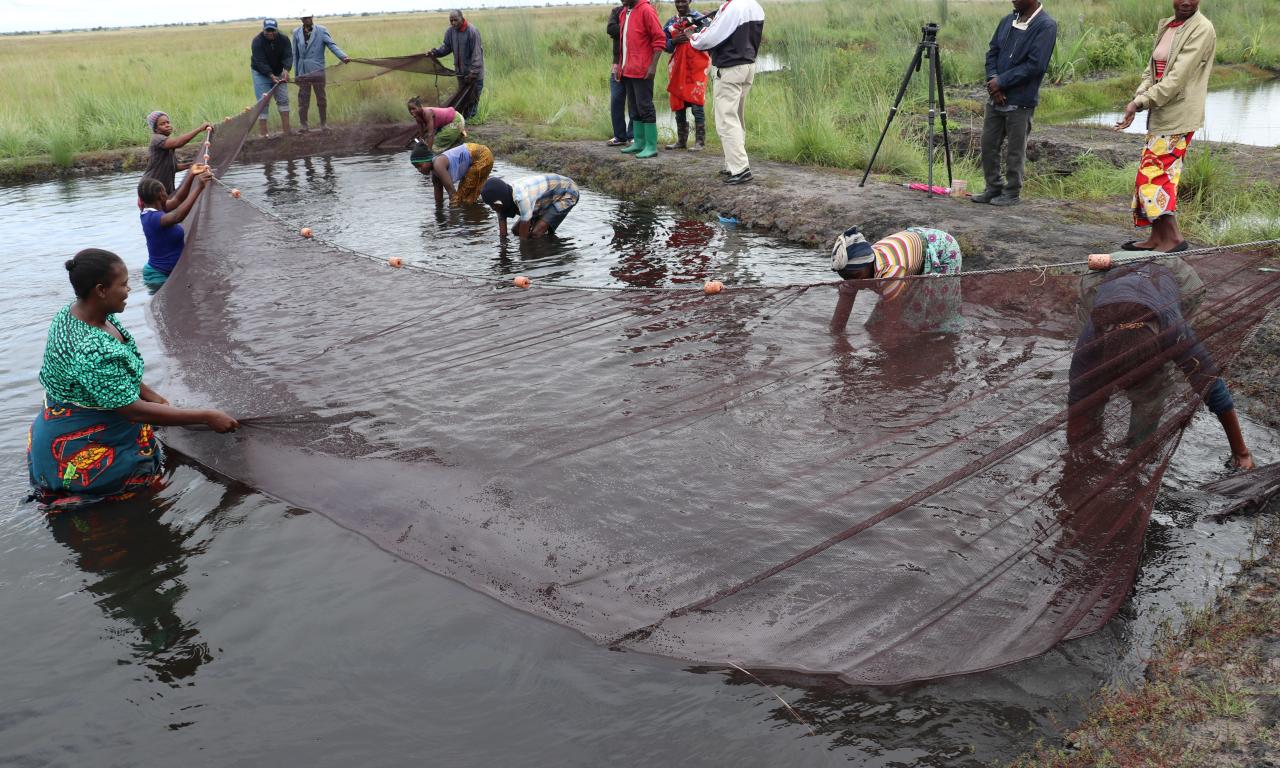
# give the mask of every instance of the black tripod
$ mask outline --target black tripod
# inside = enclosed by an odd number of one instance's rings
[[[935,22],[922,26],[922,38],[908,67],[888,117],[859,186],[864,186],[878,153],[910,82],[912,75],[920,70],[923,59],[929,59],[928,118],[928,138],[927,149],[929,194],[934,195],[933,168],[935,156],[935,116],[940,114],[947,169],[948,187],[952,185],[952,161],[949,141],[939,46],[936,38],[939,27]]]

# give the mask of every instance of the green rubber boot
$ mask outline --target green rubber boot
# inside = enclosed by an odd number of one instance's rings
[[[643,124],[645,139],[644,149],[635,155],[639,159],[655,157],[658,153],[657,125],[655,121],[654,123]]]
[[[633,134],[633,139],[630,145],[621,149],[620,152],[628,154],[636,154],[642,151],[646,147],[647,135],[645,131],[645,124],[637,122],[632,122]]]

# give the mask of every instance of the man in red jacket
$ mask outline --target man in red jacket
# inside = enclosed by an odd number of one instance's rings
[[[653,102],[654,80],[660,55],[665,49],[666,37],[657,13],[649,0],[624,0],[625,8],[620,17],[622,46],[620,70],[630,116],[634,127],[635,138],[631,145],[621,150],[640,158],[649,158],[657,155],[656,109]]]

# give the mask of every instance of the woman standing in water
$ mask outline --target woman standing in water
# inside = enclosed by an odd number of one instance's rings
[[[72,508],[98,501],[123,499],[154,485],[160,476],[162,451],[153,434],[153,426],[204,425],[223,434],[240,426],[234,418],[218,410],[176,408],[142,381],[144,363],[133,338],[116,317],[125,307],[130,290],[127,269],[120,257],[106,250],[84,249],[65,263],[77,299],[58,312],[51,324],[39,379],[45,390],[44,407],[31,426],[28,444],[28,463],[33,496],[51,511]]]
[[[1134,97],[1127,105],[1116,129],[1122,130],[1132,124],[1137,112],[1148,110],[1146,137],[1131,206],[1136,227],[1152,227],[1148,239],[1125,242],[1124,250],[1172,252],[1186,250],[1186,245],[1176,219],[1177,191],[1185,154],[1194,132],[1203,127],[1207,89],[1216,50],[1216,32],[1212,23],[1199,12],[1200,0],[1173,0],[1174,16],[1162,20],[1158,25],[1153,52]]]

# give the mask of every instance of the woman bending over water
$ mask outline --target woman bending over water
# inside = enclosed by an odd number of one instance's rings
[[[130,289],[127,269],[120,258],[107,250],[85,248],[65,263],[76,298],[53,317],[39,378],[45,392],[44,407],[35,419],[29,432],[28,459],[32,496],[51,512],[100,501],[125,499],[156,484],[161,474],[162,450],[153,433],[153,426],[205,425],[221,434],[238,428],[238,421],[220,410],[176,408],[142,381],[144,363],[133,338],[115,316],[125,308]]]
[[[459,126],[461,139],[468,138],[465,118],[452,107],[425,107],[419,98],[413,97],[406,102],[409,113],[416,121],[418,128],[417,137],[429,150],[433,149],[435,135],[440,131],[456,122]]]

